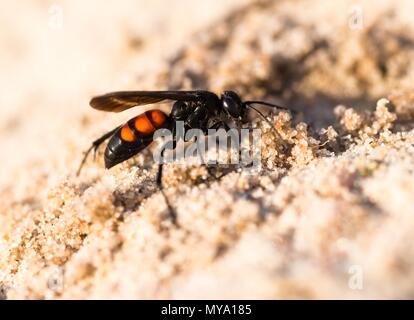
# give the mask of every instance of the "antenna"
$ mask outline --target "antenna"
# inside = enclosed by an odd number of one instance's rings
[[[246,105],[253,110],[265,121],[269,124],[276,138],[280,139],[280,140],[282,144],[285,149],[287,148],[287,144],[284,141],[281,136],[277,131],[272,123],[268,120],[264,114],[250,104],[253,103],[258,103],[254,101],[248,101],[244,103]],[[268,105],[265,102],[261,104],[263,104]],[[272,105],[270,106],[274,106],[276,105]]]

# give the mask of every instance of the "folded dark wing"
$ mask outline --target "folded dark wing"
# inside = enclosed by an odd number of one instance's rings
[[[167,100],[196,101],[205,93],[202,91],[120,91],[118,92],[112,92],[92,98],[90,102],[91,107],[100,110],[114,112],[121,112],[130,108],[137,106],[152,104]]]

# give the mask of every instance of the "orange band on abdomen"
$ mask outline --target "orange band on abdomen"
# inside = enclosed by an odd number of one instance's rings
[[[120,135],[122,140],[129,142],[133,142],[136,138],[134,133],[133,132],[129,127],[128,124],[125,124],[121,129]]]
[[[148,111],[150,119],[153,124],[156,128],[160,128],[164,126],[166,122],[167,118],[166,114],[160,110],[150,110],[152,111]]]
[[[134,124],[136,130],[144,135],[152,134],[156,129],[155,129],[147,115],[146,112],[136,117]]]

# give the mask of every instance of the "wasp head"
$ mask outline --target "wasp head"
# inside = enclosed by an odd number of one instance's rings
[[[224,111],[231,117],[235,119],[240,120],[244,119],[246,112],[246,108],[238,94],[233,91],[224,91],[224,92],[221,97],[221,100]]]

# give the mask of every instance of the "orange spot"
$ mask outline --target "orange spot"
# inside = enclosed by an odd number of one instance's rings
[[[146,134],[150,134],[154,132],[155,130],[151,122],[148,118],[146,114],[147,113],[145,113],[136,117],[135,122],[135,126],[136,130],[145,135]]]
[[[165,124],[166,120],[166,114],[159,110],[151,110],[149,112],[152,123],[154,124],[156,128],[160,128],[161,127]]]
[[[121,136],[122,140],[129,142],[131,142],[135,140],[135,136],[134,134],[127,124],[126,124],[122,127],[121,132]]]

